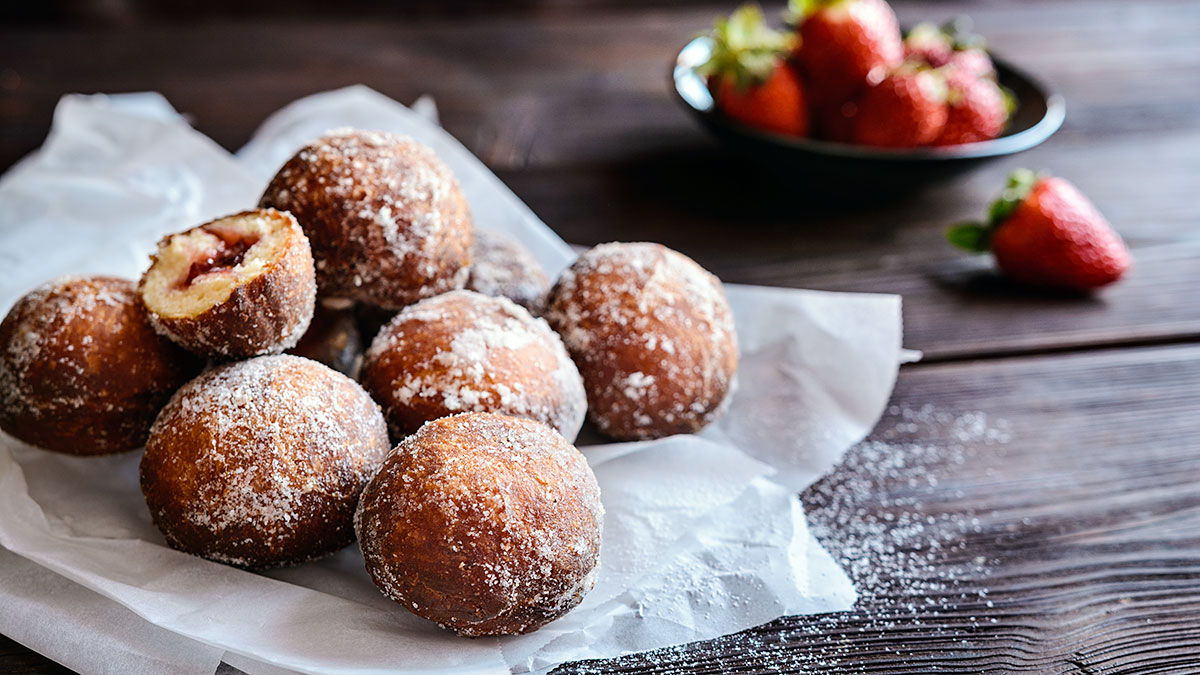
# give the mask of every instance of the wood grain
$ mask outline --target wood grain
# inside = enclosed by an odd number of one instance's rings
[[[1200,661],[1200,492],[1195,488],[1200,475],[1200,346],[1187,346],[923,366],[903,369],[891,410],[867,443],[851,452],[844,465],[804,494],[810,522],[829,550],[854,555],[841,561],[867,595],[852,612],[783,619],[719,641],[598,663],[573,664],[558,672],[646,672],[965,673],[998,672],[1091,673],[1197,672]],[[868,544],[859,517],[888,525],[880,539],[895,547]],[[912,556],[909,572],[893,574],[903,556]],[[906,465],[897,469],[882,458],[905,455]],[[894,534],[931,519],[920,534]]]
[[[894,2],[904,22],[968,12],[999,53],[1063,91],[1069,104],[1065,127],[1043,146],[892,201],[833,202],[796,181],[728,153],[696,127],[670,95],[666,67],[677,48],[732,2],[515,0],[464,18],[447,13],[472,3],[369,3],[356,14],[306,2],[302,20],[238,7],[233,2],[181,3],[168,11],[132,0],[105,4],[119,13],[88,14],[82,1],[24,13],[34,23],[0,22],[0,167],[8,166],[43,142],[57,98],[68,92],[160,90],[206,134],[231,150],[243,144],[268,114],[301,95],[361,82],[404,102],[434,94],[444,123],[568,241],[586,244],[615,239],[660,241],[686,252],[730,281],[904,295],[907,345],[927,352],[925,363],[903,369],[891,410],[869,441],[805,496],[813,529],[850,569],[864,595],[854,612],[785,619],[713,642],[610,661],[569,665],[563,672],[1200,673],[1200,441],[1200,304],[1200,211],[1195,194],[1200,152],[1200,3],[1177,0]],[[1014,287],[990,273],[988,261],[957,254],[940,241],[945,225],[979,215],[1009,169],[1026,165],[1066,175],[1092,197],[1133,248],[1137,265],[1128,279],[1093,297],[1051,296]],[[0,668],[8,672],[63,672],[61,668],[0,636]]]
[[[1053,0],[1015,3],[895,3],[906,22],[968,12],[999,53],[1060,88],[1068,99],[1068,122],[1048,143],[1025,154],[987,165],[941,185],[888,202],[829,203],[791,178],[743,161],[708,139],[671,97],[666,68],[677,46],[707,25],[721,4],[605,8],[589,2],[572,10],[491,12],[475,18],[389,15],[375,7],[372,19],[140,22],[123,30],[35,27],[0,29],[0,165],[9,164],[43,140],[54,104],[66,92],[158,90],[191,116],[198,128],[230,149],[244,144],[263,117],[306,93],[362,82],[405,102],[433,93],[447,128],[493,168],[552,227],[572,243],[651,239],[679,248],[731,281],[904,294],[909,345],[936,359],[1190,338],[1200,333],[1200,307],[1189,290],[1200,283],[1200,215],[1193,194],[1200,156],[1200,4],[1165,0],[1142,2]],[[1066,175],[1092,197],[1133,247],[1138,267],[1128,281],[1094,298],[1044,298],[979,274],[988,262],[959,254],[941,240],[945,226],[981,214],[1008,170],[1025,164]]]
[[[851,574],[864,596],[853,611],[784,619],[714,641],[607,661],[569,664],[563,673],[634,672],[976,673],[983,672],[1105,673],[1194,672],[1200,661],[1200,492],[1195,488],[1200,476],[1200,346],[1190,345],[904,367],[889,411],[868,441],[850,452],[844,464],[803,495],[811,527]],[[57,672],[0,641],[31,672]]]

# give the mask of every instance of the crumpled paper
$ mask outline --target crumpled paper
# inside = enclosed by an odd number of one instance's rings
[[[902,355],[899,297],[727,286],[741,342],[740,384],[727,416],[700,435],[585,447],[607,510],[599,581],[573,612],[530,635],[469,640],[435,627],[382,596],[369,581],[356,546],[316,563],[257,575],[170,550],[151,523],[137,483],[138,453],[102,458],[74,458],[36,450],[0,433],[0,545],[0,621],[0,631],[69,666],[87,672],[211,673],[220,658],[250,673],[541,672],[569,660],[600,658],[716,637],[787,615],[848,609],[856,598],[850,582],[808,532],[796,493],[826,471],[877,422],[891,391]],[[194,130],[159,95],[67,96],[60,102],[47,143],[0,178],[0,308],[6,309],[31,287],[62,273],[106,273],[138,278],[158,237],[253,205],[270,176],[301,144],[331,128],[349,126],[404,132],[432,146],[458,175],[479,227],[507,231],[524,241],[551,275],[568,265],[574,253],[478,160],[425,115],[362,86],[302,98],[270,117],[236,159]]]

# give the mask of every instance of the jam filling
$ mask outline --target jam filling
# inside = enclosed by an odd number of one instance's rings
[[[248,250],[258,242],[258,238],[245,236],[227,231],[212,229],[206,231],[218,238],[217,244],[192,263],[182,285],[189,286],[197,277],[207,274],[230,270],[242,263]]]

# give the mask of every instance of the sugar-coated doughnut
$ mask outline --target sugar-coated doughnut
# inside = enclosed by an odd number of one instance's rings
[[[138,290],[156,328],[182,346],[198,354],[221,359],[278,353],[295,345],[307,328],[313,314],[316,291],[313,260],[307,239],[292,215],[270,209],[258,209],[231,215],[162,239],[150,265],[142,279]]]
[[[490,296],[506,297],[537,315],[541,311],[549,285],[549,279],[529,249],[514,238],[504,233],[487,230],[476,230],[470,272],[466,288]]]
[[[353,513],[362,488],[390,449],[385,424],[377,405],[353,380],[317,362],[290,355],[276,355],[225,364],[209,371],[180,388],[153,424],[141,466],[141,486],[153,520],[172,548],[241,567],[262,568],[300,563],[331,553],[353,541]]]
[[[317,280],[322,296],[348,298],[393,310],[451,289],[462,288],[468,276],[473,227],[467,203],[451,170],[427,147],[408,137],[384,132],[346,129],[335,131],[300,150],[278,172],[261,198],[261,205],[292,212],[310,239],[317,267]]]
[[[491,297],[465,290],[447,293],[404,308],[378,333],[364,357],[361,379],[363,385],[382,406],[395,438],[413,433],[426,421],[465,411],[491,411],[532,418],[552,426],[568,439],[574,439],[582,425],[587,405],[581,377],[557,334],[542,320],[505,298]]]
[[[601,432],[618,439],[646,439],[696,431],[720,415],[734,382],[738,358],[736,335],[732,315],[720,281],[689,258],[656,243],[608,243],[591,248],[563,273],[550,292],[545,317],[563,338],[584,379],[588,397],[589,417]]]
[[[21,297],[0,324],[0,429],[25,442],[49,450],[78,455],[99,455],[135,449],[143,446],[152,422],[174,391],[200,371],[204,363],[154,331],[147,318],[132,281],[108,277],[64,277],[46,284]]]
[[[597,482],[583,455],[556,432],[540,422],[490,413],[468,413],[431,421],[396,447],[364,491],[354,520],[367,569],[379,589],[416,614],[469,637],[527,633],[570,611],[595,584],[604,512]]]

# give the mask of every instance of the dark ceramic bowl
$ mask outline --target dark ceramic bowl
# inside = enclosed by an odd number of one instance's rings
[[[1053,92],[1029,76],[993,56],[1000,83],[1012,91],[1017,105],[1009,127],[1002,136],[988,141],[952,146],[903,149],[884,149],[789,136],[756,129],[729,119],[716,109],[705,79],[695,72],[695,68],[707,60],[712,43],[708,37],[697,37],[678,53],[673,71],[674,90],[689,111],[710,131],[730,147],[803,176],[822,186],[855,186],[856,191],[868,186],[881,190],[900,189],[944,178],[987,160],[1017,153],[1037,146],[1059,129],[1065,117],[1065,103],[1061,95]]]

